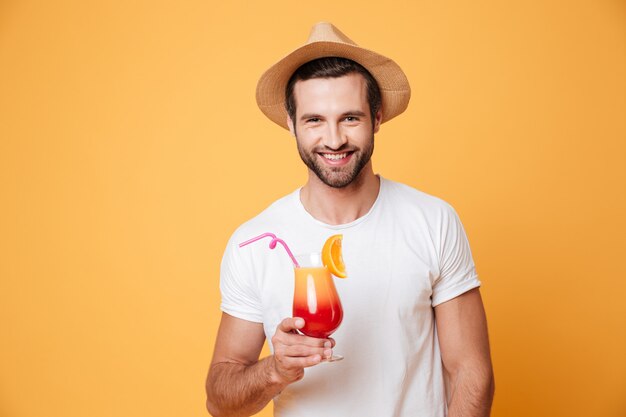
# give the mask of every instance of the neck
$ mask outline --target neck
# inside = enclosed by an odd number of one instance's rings
[[[367,214],[376,200],[380,187],[380,180],[373,172],[371,160],[352,183],[343,188],[334,188],[324,184],[311,170],[306,185],[301,189],[300,198],[305,209],[315,218],[327,224],[336,225],[349,223]]]

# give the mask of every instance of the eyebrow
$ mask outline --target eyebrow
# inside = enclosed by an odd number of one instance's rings
[[[300,118],[300,120],[303,120],[311,118],[322,118],[322,116],[318,114],[310,113],[306,113],[308,114],[303,114]]]
[[[358,116],[362,117],[367,116],[367,114],[361,111],[357,110],[355,111],[350,111],[346,112],[341,116]]]
[[[367,114],[359,110],[353,110],[345,112],[341,115],[341,117],[352,116],[358,116],[363,117],[367,116]],[[306,113],[306,114],[301,115],[300,120],[305,120],[311,118],[324,118],[321,115],[313,113]]]

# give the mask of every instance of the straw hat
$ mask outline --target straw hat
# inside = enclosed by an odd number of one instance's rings
[[[302,65],[317,58],[326,57],[341,57],[350,59],[358,63],[367,69],[377,81],[382,97],[382,119],[383,123],[402,113],[407,108],[410,97],[410,87],[407,79],[401,68],[392,60],[374,52],[358,46],[337,28],[330,23],[322,22],[313,26],[307,42],[272,66],[263,74],[257,84],[256,97],[257,103],[262,112],[270,119],[282,127],[288,130],[287,119],[288,115],[285,106],[285,92],[287,83],[294,72]]]

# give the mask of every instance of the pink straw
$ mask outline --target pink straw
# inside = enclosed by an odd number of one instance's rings
[[[293,262],[294,266],[298,269],[300,267],[294,256],[287,245],[283,240],[278,238],[272,233],[267,232],[263,234],[239,244],[239,247],[242,247],[256,241],[268,236],[272,238],[269,245],[270,249],[275,249],[277,243],[282,244],[285,249]]]

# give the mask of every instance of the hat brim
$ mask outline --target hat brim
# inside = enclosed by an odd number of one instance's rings
[[[392,60],[374,52],[363,48],[345,43],[326,41],[319,41],[304,45],[291,53],[272,66],[262,75],[257,84],[256,97],[257,103],[262,112],[271,120],[282,127],[288,129],[287,119],[288,115],[285,106],[285,92],[287,83],[294,72],[302,65],[317,58],[328,57],[341,57],[350,59],[358,63],[367,69],[377,81],[382,97],[382,123],[388,121],[401,113],[407,108],[411,92],[407,77],[399,66]]]

